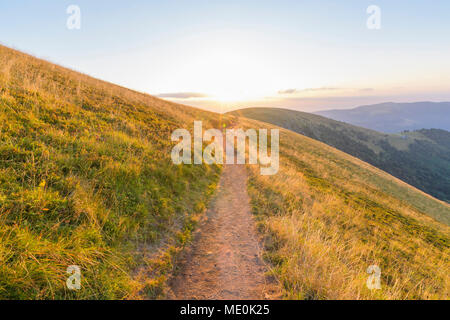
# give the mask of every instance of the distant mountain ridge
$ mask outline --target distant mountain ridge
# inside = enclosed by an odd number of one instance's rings
[[[232,114],[270,123],[296,132],[325,143],[373,165],[379,168],[435,197],[448,202],[450,201],[450,132],[439,129],[425,129],[394,134],[386,134],[326,118],[318,115],[284,109],[270,108],[248,108],[230,112]]]
[[[399,103],[388,102],[379,104],[361,106],[353,109],[337,110],[326,110],[313,113],[319,115],[336,120],[382,132],[393,133],[409,130],[430,129],[441,129],[450,131],[450,102],[429,102]]]

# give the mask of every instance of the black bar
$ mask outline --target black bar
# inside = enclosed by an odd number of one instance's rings
[[[322,317],[356,317],[360,319],[378,317],[383,320],[386,316],[396,316],[396,314],[403,319],[407,316],[417,314],[428,309],[434,313],[438,313],[438,307],[448,308],[448,301],[286,301],[258,301],[240,300],[204,301],[176,301],[163,300],[159,301],[0,301],[0,307],[3,313],[11,309],[16,318],[22,313],[33,317],[37,314],[45,315],[50,313],[62,316],[71,315],[81,319],[85,316],[98,316],[103,318],[109,313],[122,317],[126,320],[137,317],[141,319],[173,319],[177,320],[188,319],[314,319]]]

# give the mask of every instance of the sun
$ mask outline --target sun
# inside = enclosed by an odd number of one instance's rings
[[[192,90],[203,92],[214,100],[221,103],[239,102],[257,99],[263,97],[273,90],[272,74],[266,64],[266,60],[262,58],[261,51],[251,46],[246,39],[239,39],[239,37],[231,39],[225,37],[219,40],[214,39],[209,43],[199,47],[186,58],[189,63],[183,66],[183,74],[188,74],[190,78],[186,80]]]

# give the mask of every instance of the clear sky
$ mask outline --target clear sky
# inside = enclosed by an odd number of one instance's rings
[[[102,0],[0,0],[0,43],[108,81],[182,103],[194,105],[218,111],[247,106],[261,106],[284,107],[307,111],[335,108],[348,108],[360,105],[387,101],[450,100],[450,0],[391,0],[279,1],[189,0],[128,1]],[[81,29],[69,30],[66,25],[69,16],[66,12],[68,5],[78,5],[81,11]],[[370,15],[366,11],[369,5],[376,5],[381,9],[380,29],[368,29],[366,22]]]

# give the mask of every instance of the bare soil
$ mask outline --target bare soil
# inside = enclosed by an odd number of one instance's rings
[[[249,197],[247,193],[247,173],[244,165],[224,165],[224,168],[217,193],[206,213],[206,218],[201,224],[195,235],[192,247],[181,258],[177,275],[171,282],[168,297],[172,299],[272,299],[280,297],[277,284],[265,275],[268,269],[261,257],[262,251],[250,207]]]

